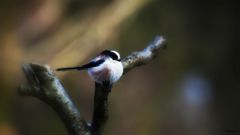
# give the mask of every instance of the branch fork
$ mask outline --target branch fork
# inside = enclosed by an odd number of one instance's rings
[[[108,100],[108,96],[110,92],[112,87],[107,83],[101,84],[95,83],[94,108],[92,124],[88,124],[84,119],[69,96],[57,77],[53,73],[49,66],[45,65],[34,64],[30,63],[31,64],[23,64],[23,71],[27,79],[28,83],[20,87],[18,91],[20,95],[31,96],[37,97],[44,102],[50,105],[57,113],[62,120],[66,127],[70,135],[100,135],[103,128],[108,118],[108,106],[107,104]],[[152,60],[156,57],[160,49],[164,49],[166,47],[166,43],[165,39],[161,36],[156,36],[154,40],[144,49],[142,51],[134,52],[129,55],[122,60],[122,62],[124,69],[124,74],[125,74],[132,69],[138,66],[146,64]]]

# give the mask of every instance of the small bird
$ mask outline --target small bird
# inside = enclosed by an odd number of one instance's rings
[[[116,51],[112,50],[104,50],[95,58],[93,59],[88,63],[84,65],[76,67],[68,67],[55,69],[58,71],[78,70],[88,70],[88,73],[91,78],[96,82],[100,84],[102,84],[106,82],[110,84],[112,84],[118,81],[122,75],[123,73],[123,66],[121,62],[120,54]]]

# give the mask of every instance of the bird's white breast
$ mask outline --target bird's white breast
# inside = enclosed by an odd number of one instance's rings
[[[90,68],[88,69],[88,73],[93,80],[99,83],[102,83],[104,81],[110,81],[110,83],[114,83],[118,81],[122,75],[123,73],[123,67],[121,62],[110,59],[107,59],[105,62],[100,65],[96,67]]]

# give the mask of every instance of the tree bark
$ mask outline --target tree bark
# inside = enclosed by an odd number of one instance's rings
[[[57,113],[62,120],[70,134],[73,135],[90,135],[88,134],[96,135],[100,135],[103,128],[108,118],[108,96],[110,92],[112,87],[109,83],[105,83],[101,84],[95,83],[94,107],[93,118],[92,124],[90,126],[86,124],[79,111],[74,104],[64,88],[61,84],[58,78],[54,75],[52,70],[48,66],[44,65],[34,64],[23,64],[23,70],[28,81],[28,84],[20,86],[19,92],[21,95],[25,95],[37,97],[44,102],[50,105]],[[156,36],[156,38],[144,49],[142,51],[134,52],[129,55],[122,60],[122,62],[124,69],[124,75],[133,68],[146,64],[152,60],[157,56],[159,50],[165,48],[166,44],[165,39],[161,36]]]

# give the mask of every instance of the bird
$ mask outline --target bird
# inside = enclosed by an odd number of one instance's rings
[[[117,82],[121,77],[123,73],[123,66],[121,62],[121,58],[119,53],[117,51],[113,50],[104,50],[98,55],[88,63],[81,66],[73,67],[68,67],[58,68],[55,70],[60,71],[79,70],[79,71],[83,70],[87,70],[89,75],[91,79],[97,83],[101,84],[108,83],[111,85]]]

